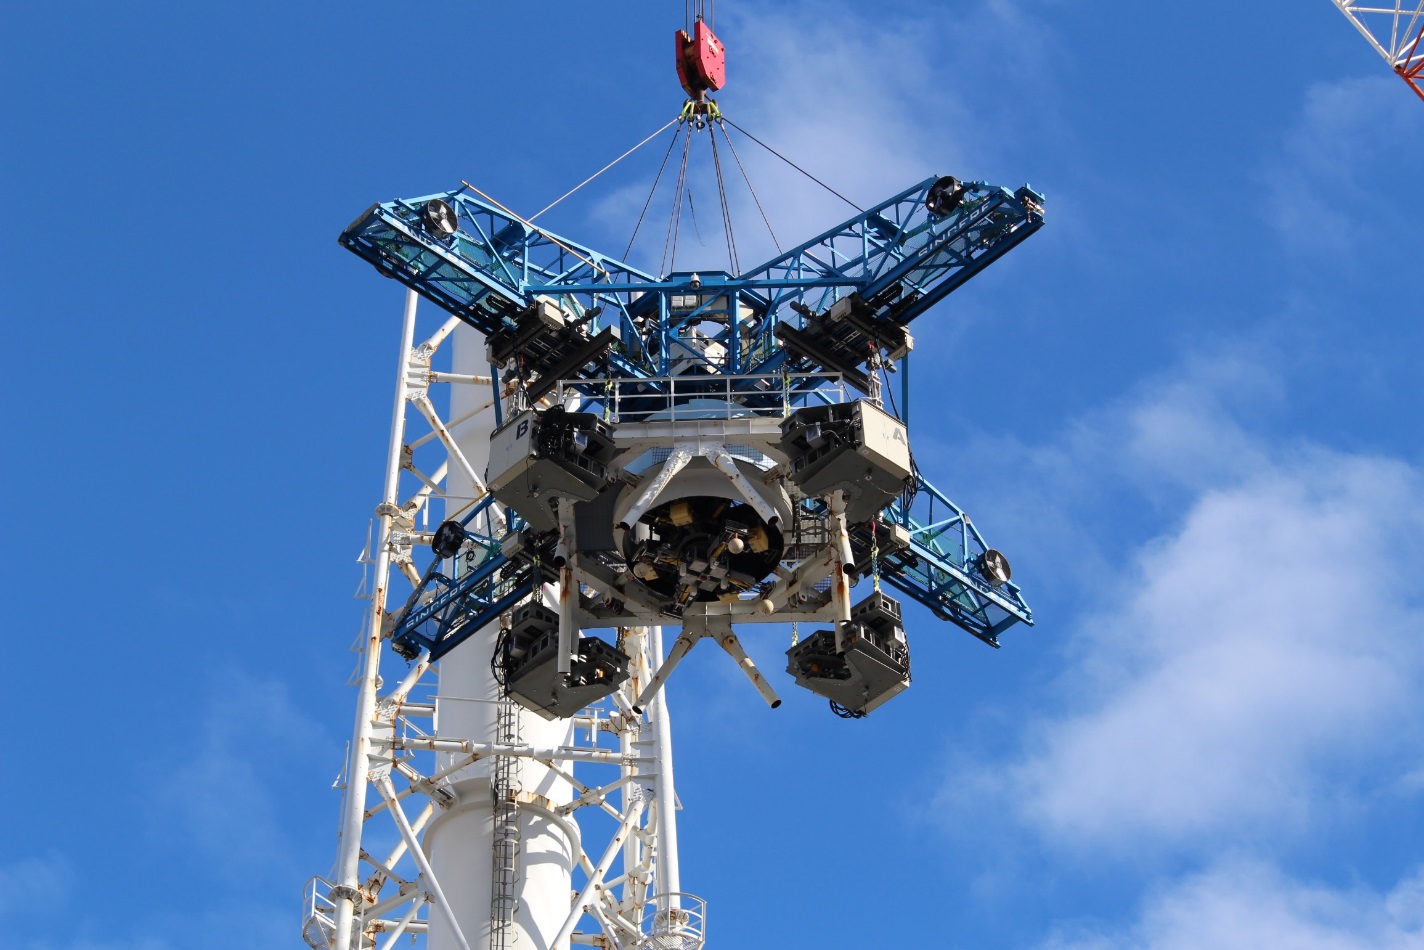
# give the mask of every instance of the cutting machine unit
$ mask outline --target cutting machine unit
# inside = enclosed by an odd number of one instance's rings
[[[836,628],[818,631],[789,649],[787,672],[793,676],[798,684],[827,699],[849,718],[858,718],[877,708],[910,685],[910,662],[908,642],[902,625],[900,603],[876,591],[852,610],[852,620],[838,624]]]
[[[629,677],[629,657],[620,650],[598,637],[582,635],[577,640],[570,670],[564,675],[558,671],[559,618],[557,614],[540,604],[531,602],[512,611],[512,625],[500,634],[496,647],[495,663],[509,696],[545,719],[566,718],[613,693]]]

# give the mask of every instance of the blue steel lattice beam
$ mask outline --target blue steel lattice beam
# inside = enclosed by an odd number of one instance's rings
[[[609,375],[647,379],[650,393],[680,365],[711,376],[761,376],[769,385],[737,382],[747,393],[733,398],[761,408],[784,372],[833,369],[777,342],[779,325],[806,332],[837,302],[852,294],[864,301],[869,324],[904,327],[1043,225],[1043,198],[1025,186],[1014,192],[981,183],[958,184],[952,207],[928,207],[940,179],[929,178],[742,275],[678,273],[661,278],[530,224],[466,189],[372,206],[340,235],[341,244],[487,335],[516,330],[520,314],[545,295],[588,325],[588,337],[608,331],[616,340],[603,362],[588,360],[574,370],[590,382],[585,394],[597,402],[608,397],[602,382]],[[885,582],[993,646],[1006,628],[1033,618],[1017,584],[992,585],[979,567],[987,545],[963,511],[916,474],[915,492],[881,512],[879,520],[908,530],[908,549],[887,552],[880,569]],[[501,538],[484,538],[467,529],[475,556],[452,578],[433,565],[397,618],[393,640],[404,649],[428,648],[436,659],[534,590],[542,578],[538,562],[508,560],[500,551]],[[454,209],[459,227],[448,236],[424,225],[421,211],[436,198]],[[694,329],[725,347],[725,363],[698,359],[679,343]],[[870,526],[860,526],[862,548],[870,549]]]
[[[983,573],[981,559],[989,548],[968,515],[916,472],[915,489],[908,504],[902,499],[887,507],[878,518],[883,522],[900,525],[908,530],[910,540],[908,555],[890,554],[880,568],[885,581],[930,609],[936,616],[952,622],[996,648],[999,634],[1020,621],[1032,625],[1034,617],[1018,586],[1010,581],[996,587]]]
[[[773,337],[780,322],[802,329],[806,312],[821,313],[852,292],[874,304],[875,318],[904,326],[1037,230],[1043,223],[1043,198],[1025,186],[1014,192],[981,183],[965,183],[957,206],[940,216],[929,211],[925,201],[939,179],[929,178],[745,274],[674,274],[660,279],[588,247],[526,223],[464,189],[372,206],[340,235],[342,245],[486,334],[513,325],[514,316],[541,295],[556,297],[578,316],[596,311],[589,330],[612,329],[622,342],[615,347],[615,366],[623,375],[669,376],[676,336],[715,311],[723,327],[712,338],[727,347],[730,373],[773,372],[787,357]],[[436,198],[453,207],[460,226],[452,236],[441,235],[422,226],[422,208]]]
[[[398,650],[409,657],[426,648],[435,661],[531,594],[545,578],[537,560],[516,561],[505,556],[501,549],[502,538],[481,532],[471,525],[497,523],[502,519],[488,517],[493,505],[493,496],[486,496],[462,518],[466,540],[463,550],[449,561],[453,569],[445,569],[446,562],[436,557],[401,610],[396,613],[392,640]]]

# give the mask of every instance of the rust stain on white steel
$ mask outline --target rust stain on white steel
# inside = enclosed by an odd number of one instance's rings
[[[637,699],[634,708],[640,710],[646,707],[651,699],[657,692],[677,665],[701,637],[706,635],[705,629],[694,632],[685,627],[674,643],[667,657]]]
[[[844,497],[842,491],[835,491],[830,498],[830,510],[834,527],[838,565],[838,569],[833,572],[833,585],[838,621],[848,622],[851,616],[850,595],[850,576],[854,562],[846,523]]]
[[[577,539],[575,533],[573,502],[567,498],[560,498],[558,502],[558,520],[560,533],[557,550],[562,559],[560,566],[559,617],[557,671],[562,676],[566,677],[571,673],[573,657],[576,651],[579,637],[579,631],[576,620],[576,610],[578,605],[579,585],[575,578]]]
[[[731,630],[727,629],[716,636],[717,642],[737,663],[740,668],[770,707],[774,709],[780,706],[782,701],[757,668],[742,646],[739,640]]]

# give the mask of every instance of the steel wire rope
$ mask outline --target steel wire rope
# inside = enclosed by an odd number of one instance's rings
[[[468,182],[462,179],[461,184],[492,204],[515,221],[519,222],[542,236],[558,247],[587,265],[596,272],[605,276],[609,276],[607,270],[597,263],[584,256],[560,241],[557,237],[520,216],[498,201]]]
[[[673,125],[680,121],[681,116],[679,115],[642,140],[631,148],[542,209],[529,217],[528,221],[532,222],[593,181]]]
[[[676,131],[670,141],[661,163],[659,169],[626,248],[623,256],[625,261],[631,253],[631,249],[653,199],[673,149],[677,143],[678,137]]]
[[[832,194],[859,211],[864,213],[864,209],[802,168],[734,122],[729,119],[724,119],[725,122],[802,174]]]
[[[666,275],[669,250],[673,245],[673,232],[676,222],[676,214],[681,202],[690,145],[691,127],[690,122],[684,130],[683,148],[677,177],[674,186],[673,200],[669,208],[669,217],[663,252],[659,267],[659,278]]]
[[[716,177],[725,238],[727,242],[730,269],[733,274],[740,274],[740,267],[731,217],[731,211],[727,198],[723,172],[715,136],[716,127],[714,123],[709,123],[708,129]],[[730,323],[731,317],[730,313],[728,317]]]
[[[685,191],[687,166],[692,132],[690,121],[684,136],[684,146],[674,193],[673,205],[670,212],[669,225],[660,266],[660,277],[669,273],[669,251],[671,251],[671,265],[675,268],[675,262],[678,232],[680,224],[682,198]]]
[[[703,19],[708,21],[709,27],[715,30],[715,0],[711,0],[710,7],[707,0],[685,0],[685,29],[690,32],[696,19]]]
[[[671,255],[668,264],[668,273],[676,268],[676,255],[680,241],[681,228],[682,198],[685,198],[692,215],[694,228],[696,229],[695,211],[692,207],[692,199],[686,172],[686,162],[684,162],[680,184],[681,190],[681,196],[676,207],[676,223],[672,238]],[[689,158],[690,156],[690,137],[689,139]]]
[[[757,207],[779,254],[784,252],[771,224],[768,216],[751,182],[748,174],[730,137],[725,128],[725,119],[719,120],[725,140],[732,154]]]

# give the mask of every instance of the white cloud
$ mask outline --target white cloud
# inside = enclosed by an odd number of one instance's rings
[[[1067,643],[1058,704],[1030,719],[1023,729],[1023,751],[1006,765],[980,766],[955,776],[947,796],[988,789],[1005,798],[1023,822],[1057,844],[1134,853],[1218,848],[1223,840],[1290,834],[1361,794],[1386,790],[1408,794],[1408,780],[1396,763],[1415,738],[1424,702],[1424,617],[1419,610],[1420,529],[1424,522],[1424,478],[1406,463],[1260,439],[1232,421],[1232,402],[1279,398],[1271,379],[1251,372],[1247,362],[1195,363],[1182,377],[1148,388],[1145,397],[1076,427],[1062,444],[1034,459],[1039,472],[1072,472],[1081,484],[1055,482],[1059,505],[1081,502],[1091,481],[1120,497],[1170,484],[1184,511],[1169,530],[1141,545],[1122,562],[1099,551],[1091,583],[1105,605],[1085,615]],[[1082,544],[1092,525],[1064,524]]]
[[[1263,177],[1269,194],[1269,218],[1290,250],[1309,255],[1328,255],[1337,260],[1363,250],[1385,229],[1405,232],[1409,214],[1373,197],[1374,189],[1364,185],[1384,167],[1380,162],[1404,142],[1417,141],[1424,128],[1424,120],[1414,99],[1396,78],[1385,75],[1311,84],[1300,117],[1284,138],[1281,151]],[[1399,188],[1406,188],[1411,182],[1401,179]]]
[[[212,697],[196,729],[192,745],[178,751],[163,769],[168,772],[160,799],[164,810],[153,817],[168,838],[174,829],[212,859],[223,873],[236,874],[259,867],[286,867],[291,846],[281,822],[274,779],[283,772],[283,764],[333,741],[322,727],[294,705],[283,682],[235,674],[219,677],[210,690]],[[242,834],[232,833],[240,825]]]
[[[0,867],[0,920],[32,919],[43,916],[66,902],[72,889],[73,872],[68,861],[61,855],[52,853],[41,857],[26,857]]]
[[[1391,721],[1416,714],[1421,618],[1407,596],[1408,570],[1419,562],[1410,540],[1424,514],[1424,495],[1414,474],[1395,462],[1321,456],[1302,466],[1203,494],[1175,535],[1161,539],[1141,554],[1126,603],[1089,621],[1079,658],[1078,709],[1065,719],[1043,727],[1035,750],[1013,776],[1029,819],[1056,835],[1129,843],[1146,837],[1188,841],[1204,833],[1306,818],[1323,780],[1317,766],[1339,767],[1389,744]]]
[[[1045,945],[1046,950],[1227,950],[1401,950],[1424,947],[1424,875],[1417,871],[1383,895],[1364,887],[1339,890],[1289,879],[1270,866],[1244,861],[1226,861],[1201,874],[1177,882],[1148,898],[1135,925],[1122,929],[1085,926],[1072,933],[1061,933]]]
[[[1279,406],[1284,396],[1280,380],[1265,368],[1272,357],[1253,348],[1239,347],[1234,351],[1191,357],[1170,376],[1146,381],[1135,392],[1067,425],[1061,440],[1043,447],[1006,446],[1040,477],[1047,475],[1062,504],[1065,490],[1076,496],[1095,491],[1106,484],[1149,493],[1167,488],[1193,492],[1269,470],[1268,448],[1243,427],[1243,422]]]

